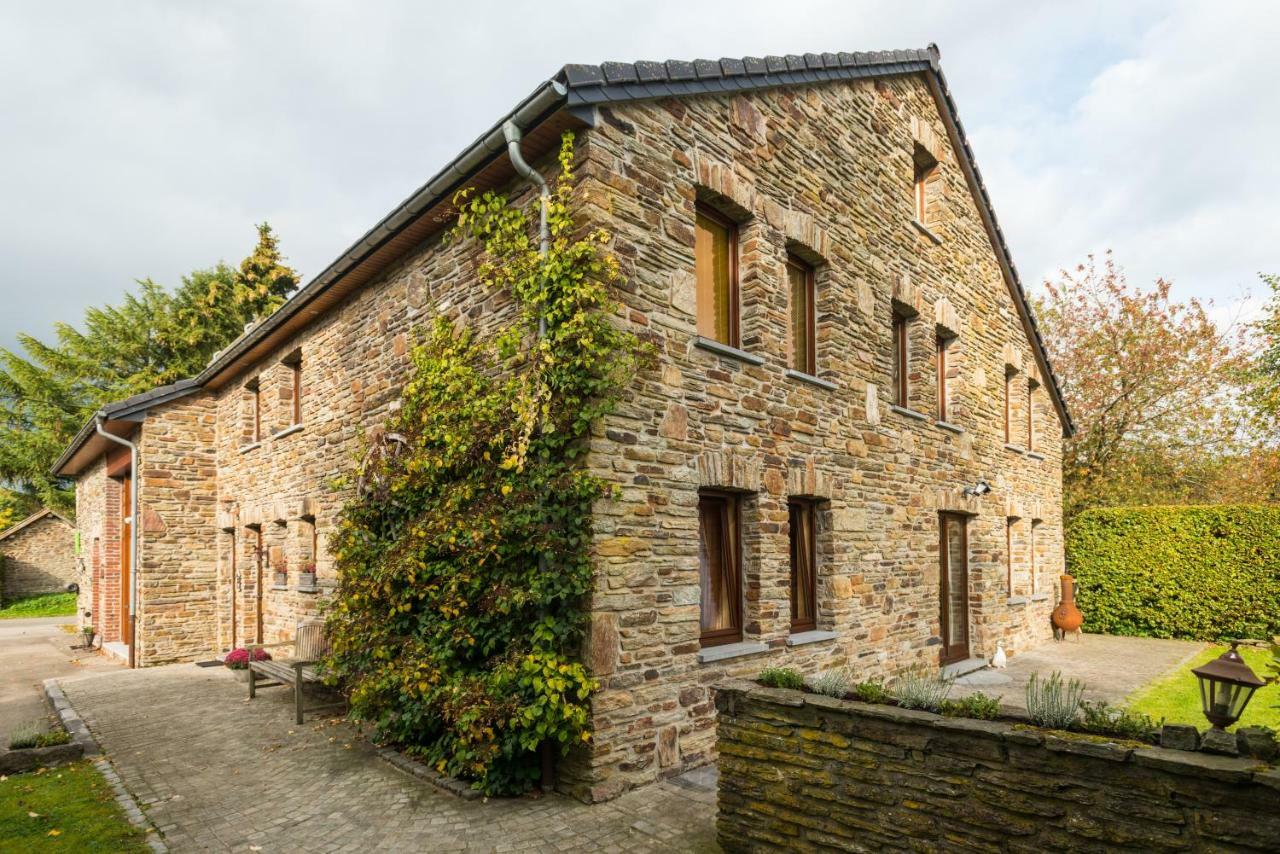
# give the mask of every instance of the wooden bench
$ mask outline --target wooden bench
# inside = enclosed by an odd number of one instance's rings
[[[245,646],[249,653],[248,682],[248,695],[250,699],[255,698],[257,688],[278,685],[292,685],[294,690],[296,723],[302,725],[305,712],[303,684],[322,682],[316,662],[328,649],[323,633],[323,623],[316,621],[304,621],[299,623],[295,640],[272,644],[254,644]],[[253,660],[257,649],[272,649],[293,646],[295,657],[276,660]],[[260,682],[259,675],[266,680]]]

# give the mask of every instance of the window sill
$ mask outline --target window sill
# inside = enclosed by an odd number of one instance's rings
[[[947,431],[957,434],[963,434],[966,430],[962,427],[947,421],[937,420],[934,422],[936,426]]]
[[[302,431],[305,425],[298,423],[282,429],[273,434],[270,438],[274,440],[283,438],[285,437]]]
[[[1025,596],[1011,596],[1007,598],[1006,604],[1010,606],[1025,605],[1028,603],[1029,599]]]
[[[891,404],[889,408],[892,411],[909,418],[920,421],[927,421],[928,417],[924,414],[911,409],[894,404]]]
[[[1027,451],[1026,454],[1027,457],[1035,460],[1042,461],[1046,458],[1044,455],[1037,452],[1031,451]]]
[[[273,584],[270,589],[274,591],[288,591],[289,589],[288,584]]]
[[[318,586],[300,586],[296,588],[298,593],[309,594],[317,594],[322,592],[322,589]]]
[[[1022,455],[1026,453],[1024,449],[1020,446],[1008,443],[1005,443],[1004,446],[1006,449],[1017,454]]]
[[[798,646],[837,639],[838,633],[831,631],[811,630],[790,635],[786,640],[786,646],[791,647]]]
[[[724,357],[730,358],[753,365],[764,365],[765,358],[747,352],[735,347],[701,336],[695,336],[693,342],[695,347],[711,352]]]
[[[244,454],[260,448],[263,444],[259,441],[247,445],[241,446],[238,450],[239,454]]]
[[[1046,592],[1042,592],[1040,593],[1035,593],[1030,597],[1031,601],[1036,602],[1044,601],[1049,599],[1049,594]]]
[[[769,651],[768,645],[758,642],[739,642],[707,647],[698,650],[697,657],[699,664],[705,664],[748,656]]]
[[[942,239],[924,224],[913,218],[911,221],[912,226],[923,235],[927,237],[937,245],[941,245]]]
[[[786,373],[787,377],[822,388],[833,391],[838,390],[839,386],[837,384],[810,374],[792,369],[788,369]]]

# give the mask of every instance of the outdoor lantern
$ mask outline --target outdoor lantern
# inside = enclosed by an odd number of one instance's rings
[[[1211,662],[1192,670],[1199,682],[1203,712],[1215,729],[1224,729],[1237,721],[1257,688],[1267,684],[1254,674],[1237,651],[1238,641],[1232,641],[1230,650]]]

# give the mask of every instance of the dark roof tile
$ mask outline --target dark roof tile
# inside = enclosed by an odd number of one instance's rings
[[[732,58],[722,58],[719,63],[723,74],[726,76],[735,76],[747,73],[744,60]]]
[[[638,78],[635,66],[631,63],[611,62],[604,62],[600,67],[609,84],[637,82]]]
[[[571,64],[563,66],[563,73],[567,84],[571,86],[580,86],[605,83],[605,79],[600,67],[595,65]]]
[[[676,60],[670,60],[665,63],[668,75],[671,80],[684,80],[695,79],[697,76],[692,62]]]

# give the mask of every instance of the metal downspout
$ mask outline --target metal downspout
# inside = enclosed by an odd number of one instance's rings
[[[542,175],[524,160],[521,149],[522,131],[513,120],[509,119],[501,125],[511,163],[519,175],[539,188],[539,255],[544,259],[549,251],[548,207],[550,199],[550,189]],[[555,784],[555,754],[550,741],[544,740],[539,747],[541,770],[541,788],[546,792],[553,791]],[[543,294],[538,316],[538,338],[544,338],[547,330],[545,311],[545,294]],[[547,571],[545,555],[539,555],[539,571]]]
[[[128,665],[131,669],[136,666],[136,649],[138,640],[136,630],[136,612],[138,581],[137,567],[139,531],[138,516],[138,450],[136,445],[132,442],[109,433],[103,429],[103,417],[100,415],[95,418],[95,430],[99,435],[112,442],[128,447],[131,453],[130,526],[130,579],[129,602],[130,636],[128,659]]]
[[[549,230],[547,212],[550,199],[550,188],[541,174],[524,160],[521,149],[522,131],[513,120],[509,119],[502,124],[502,130],[507,143],[508,154],[513,166],[519,175],[538,187],[540,192],[539,253],[544,258],[549,250]],[[546,320],[540,306],[539,319],[539,338],[546,335]]]

